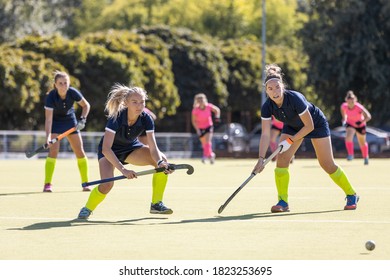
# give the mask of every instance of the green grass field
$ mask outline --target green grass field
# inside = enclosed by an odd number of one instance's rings
[[[360,158],[348,163],[344,158],[336,160],[345,170],[361,198],[356,211],[343,211],[345,195],[319,166],[315,159],[298,159],[290,167],[290,213],[270,214],[270,207],[277,202],[273,173],[275,163],[271,162],[262,173],[257,175],[230,203],[221,215],[217,214],[218,209],[249,175],[255,163],[255,159],[218,159],[215,165],[203,164],[197,159],[174,159],[172,163],[188,163],[195,167],[194,175],[187,175],[184,170],[179,170],[170,176],[164,202],[175,211],[169,216],[149,214],[151,191],[151,176],[142,176],[135,180],[118,180],[114,188],[103,203],[96,209],[88,222],[79,222],[74,219],[90,194],[82,192],[75,159],[58,159],[54,178],[54,193],[42,193],[44,170],[44,159],[0,160],[0,236],[2,243],[0,253],[0,260],[316,260],[390,260],[390,206],[389,159],[372,159],[367,167]],[[90,181],[99,179],[97,159],[90,159]],[[374,251],[367,251],[364,245],[367,240],[374,240],[377,246]],[[151,167],[133,167],[137,172]]]

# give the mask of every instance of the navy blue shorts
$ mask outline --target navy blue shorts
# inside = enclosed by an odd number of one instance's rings
[[[51,132],[52,133],[60,134],[76,126],[76,125],[73,120],[59,121],[55,121],[53,120]],[[74,132],[70,134],[75,134],[79,133],[78,129]]]
[[[312,131],[304,137],[305,139],[318,138],[324,138],[330,136],[330,131],[329,127],[328,122],[324,122],[321,126],[317,127]],[[284,125],[282,132],[282,133],[291,135],[295,135],[298,131],[291,127],[287,125]]]
[[[112,148],[114,153],[117,157],[120,162],[124,165],[129,164],[126,162],[125,161],[129,154],[130,154],[134,151],[144,146],[145,145],[138,141],[137,142],[137,143],[131,146],[125,147],[119,148],[121,149],[117,149],[114,147]],[[104,141],[101,141],[98,147],[98,160],[99,160],[104,157],[105,157],[102,152],[102,142]]]

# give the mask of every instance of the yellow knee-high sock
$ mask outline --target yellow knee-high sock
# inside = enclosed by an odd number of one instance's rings
[[[45,184],[47,183],[51,183],[56,163],[56,158],[47,157],[46,159],[45,166]]]
[[[353,195],[356,193],[354,189],[350,183],[349,180],[344,172],[341,167],[337,167],[339,168],[333,173],[329,175],[334,182],[344,191],[346,195]]]
[[[91,192],[85,207],[92,211],[95,210],[98,205],[105,199],[106,195],[106,194],[101,193],[98,189],[98,187],[95,187]]]
[[[160,201],[162,201],[166,185],[167,185],[168,175],[164,173],[155,173],[153,176],[152,182],[153,190],[152,199],[152,203],[154,204]]]
[[[88,158],[86,157],[82,157],[84,158],[78,158],[77,161],[78,166],[80,175],[81,177],[81,183],[89,182],[88,181],[88,175],[89,171],[88,164]]]
[[[275,179],[278,195],[278,199],[281,200],[286,201],[284,202],[288,203],[288,191],[289,181],[290,175],[289,177],[289,172],[288,168],[275,168]]]

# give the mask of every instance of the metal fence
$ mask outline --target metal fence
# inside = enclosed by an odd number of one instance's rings
[[[0,131],[0,159],[26,158],[25,151],[31,151],[37,149],[45,143],[45,131],[8,131]],[[182,158],[201,157],[201,148],[199,140],[195,134],[187,133],[156,133],[156,140],[159,147],[169,158]],[[99,142],[104,132],[81,132],[84,144],[84,149],[88,157],[97,157],[97,151]],[[59,157],[75,157],[69,143],[65,137],[61,142]],[[48,151],[46,151],[37,155],[39,157],[46,157]]]

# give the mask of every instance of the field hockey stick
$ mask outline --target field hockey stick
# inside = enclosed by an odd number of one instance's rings
[[[186,173],[189,175],[193,174],[194,173],[194,169],[193,166],[192,166],[188,164],[169,164],[169,165],[168,169],[175,170],[183,169],[187,169]]]
[[[82,183],[82,187],[85,187],[98,184],[114,181],[128,178],[123,175],[119,175],[121,176],[117,176],[109,178],[94,181]],[[194,171],[194,169],[191,165],[187,164],[169,164],[169,165],[168,169],[173,170],[183,169],[187,169],[187,174],[191,175]],[[139,176],[147,175],[156,173],[163,172],[166,170],[163,166],[158,168],[153,169],[137,172],[136,171],[136,175]]]
[[[218,214],[221,214],[222,212],[233,198],[234,198],[243,187],[257,174],[253,172],[252,172],[250,176],[242,183],[240,187],[236,189],[236,190],[226,201],[223,205],[222,204],[218,210]],[[283,147],[284,146],[279,146],[278,149],[277,149],[264,161],[263,166],[264,166],[269,162],[276,156],[279,154]]]
[[[74,127],[70,129],[61,134],[60,134],[55,138],[49,141],[50,144],[53,144],[59,141],[67,136],[73,132],[76,131],[76,127]],[[49,145],[46,143],[40,147],[33,151],[26,151],[25,153],[27,158],[30,158],[39,153],[47,149],[48,149]]]

